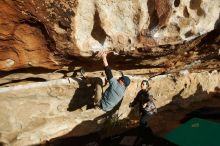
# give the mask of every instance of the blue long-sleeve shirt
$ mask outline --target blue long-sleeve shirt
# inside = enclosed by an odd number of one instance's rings
[[[107,66],[106,68],[105,66],[105,71],[107,78],[109,82],[109,86],[104,93],[102,98],[100,102],[101,104],[102,109],[105,111],[111,111],[122,99],[124,95],[125,91],[126,88],[117,81],[118,80],[114,78],[112,74],[111,69]]]

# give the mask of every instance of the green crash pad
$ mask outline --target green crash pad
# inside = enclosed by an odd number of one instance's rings
[[[165,139],[166,139],[180,146],[220,146],[220,124],[210,121],[202,119],[197,118],[193,118],[188,121],[175,129],[171,131],[165,135]]]

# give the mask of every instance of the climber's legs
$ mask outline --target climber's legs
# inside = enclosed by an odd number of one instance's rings
[[[87,83],[90,83],[94,88],[94,103],[97,104],[98,104],[102,97],[103,93],[103,83],[101,78],[95,77],[93,78],[89,78],[87,81]]]

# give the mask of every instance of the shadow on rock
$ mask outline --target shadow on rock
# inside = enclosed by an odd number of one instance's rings
[[[196,92],[192,95],[186,98],[182,98],[181,94],[185,91],[184,90],[183,88],[179,93],[174,96],[173,95],[172,101],[168,104],[160,108],[159,111],[169,110],[178,109],[186,108],[191,104],[195,102],[199,102],[205,100],[207,100],[213,96],[213,94],[203,90],[202,86],[199,84],[198,83]]]
[[[81,146],[85,146],[89,144],[92,146],[94,146],[101,143],[101,140],[105,135],[108,131],[108,130],[112,130],[112,128],[116,128],[116,123],[119,122],[119,119],[115,118],[117,117],[117,112],[121,104],[121,102],[119,102],[119,104],[115,106],[116,107],[112,110],[101,115],[97,117],[93,120],[88,120],[84,121],[76,126],[72,131],[60,137],[59,137],[52,139],[48,142],[47,142],[46,146],[65,146],[74,145]],[[98,112],[97,110],[102,110],[100,109],[94,109],[94,111],[92,109],[91,112]]]
[[[79,84],[79,88],[76,89],[74,94],[70,102],[67,110],[70,111],[74,111],[83,107],[87,108],[85,109],[90,109],[94,107],[93,105],[94,103],[94,99],[93,97],[95,93],[94,94],[95,87],[94,85],[88,86],[86,82],[86,81],[74,78],[78,83]]]

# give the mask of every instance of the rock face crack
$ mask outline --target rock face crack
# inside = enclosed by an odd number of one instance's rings
[[[24,19],[20,20],[20,24],[26,24],[32,27],[38,28],[44,36],[47,43],[47,45],[48,49],[52,50],[50,51],[56,54],[56,43],[54,39],[50,36],[48,31],[44,24],[35,18],[33,17],[32,17],[28,19]]]
[[[107,35],[106,33],[101,26],[101,22],[100,19],[99,14],[96,10],[94,17],[94,24],[93,29],[91,34],[93,38],[99,42],[99,43],[103,45],[105,41]]]
[[[190,3],[190,8],[197,11],[197,15],[200,16],[204,15],[205,13],[201,7],[202,0],[191,0]]]
[[[150,2],[149,0],[147,6],[148,4],[148,10],[150,18],[150,22],[149,27],[148,27],[151,32],[152,30],[157,28],[155,27],[158,27],[159,21],[159,19],[156,8],[156,4],[155,0],[151,0]]]

